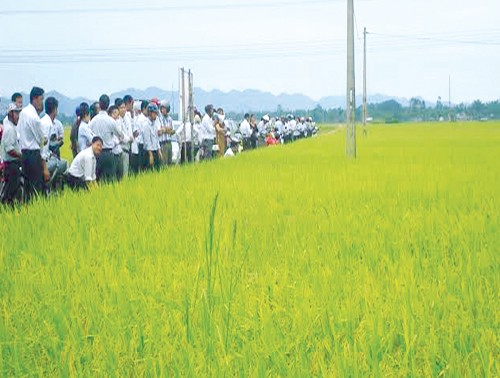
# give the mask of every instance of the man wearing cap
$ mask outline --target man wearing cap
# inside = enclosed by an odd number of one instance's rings
[[[34,194],[43,194],[44,180],[49,181],[49,173],[46,164],[42,159],[40,151],[47,141],[44,137],[42,130],[39,114],[43,111],[44,89],[37,87],[33,87],[30,93],[30,104],[23,109],[20,114],[18,123],[19,137],[19,142],[22,153],[22,168],[27,181],[25,188],[26,201],[30,201]]]
[[[0,199],[3,204],[13,205],[20,183],[20,170],[22,155],[19,145],[16,127],[19,119],[19,114],[22,109],[14,103],[8,105],[8,113],[3,122],[3,134],[0,146],[0,160],[2,160],[4,165],[4,171],[3,175],[5,186]]]
[[[109,96],[105,94],[100,97],[99,102],[100,112],[91,120],[89,126],[95,136],[99,136],[103,142],[102,152],[97,161],[97,171],[98,179],[101,179],[105,181],[115,181],[117,178],[117,166],[115,158],[112,152],[118,141],[123,139],[123,135],[117,123],[107,112],[110,102]]]
[[[69,187],[76,190],[81,189],[89,189],[90,185],[95,185],[96,181],[96,169],[97,161],[96,157],[99,156],[102,150],[102,146],[103,140],[99,137],[93,137],[91,146],[85,149],[78,154],[73,161],[68,171],[67,178],[67,182]]]
[[[155,103],[150,103],[147,107],[148,117],[143,129],[144,146],[144,150],[148,164],[147,169],[154,169],[158,170],[161,165],[161,156],[160,145],[158,135],[158,129],[156,123],[157,118],[159,113],[158,108]]]

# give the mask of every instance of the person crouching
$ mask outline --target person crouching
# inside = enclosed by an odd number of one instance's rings
[[[103,141],[98,135],[92,138],[92,145],[86,149],[77,154],[70,167],[67,173],[67,185],[74,190],[82,189],[87,190],[91,187],[96,185],[96,157],[101,154],[103,146]]]

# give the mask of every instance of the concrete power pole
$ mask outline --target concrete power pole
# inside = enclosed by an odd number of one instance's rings
[[[193,138],[194,122],[194,105],[193,82],[193,74],[190,69],[188,72],[188,93],[189,119],[191,130],[191,147],[190,151],[191,159],[192,163],[194,160],[194,142]]]
[[[347,89],[346,96],[347,100],[346,109],[346,154],[348,158],[356,159],[356,134],[355,113],[356,109],[355,100],[355,73],[354,68],[355,64],[354,59],[354,9],[353,0],[348,0],[347,15]]]
[[[363,132],[365,136],[367,133],[366,125],[367,123],[367,80],[366,49],[366,38],[367,32],[365,26],[364,31],[364,49],[363,70]]]
[[[181,74],[182,100],[182,112],[183,134],[183,143],[187,142],[186,141],[186,125],[187,121],[186,102],[185,78],[186,73],[184,68],[181,68]],[[187,155],[186,148],[184,148],[184,154],[183,159],[184,163],[187,159],[186,160]],[[182,143],[181,142],[180,147],[182,147]]]

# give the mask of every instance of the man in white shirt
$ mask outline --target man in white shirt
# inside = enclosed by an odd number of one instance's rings
[[[177,129],[176,133],[177,139],[181,147],[180,150],[181,157],[180,160],[180,164],[184,164],[187,160],[190,164],[193,160],[192,140],[194,139],[194,131],[191,122],[186,121]]]
[[[43,194],[44,181],[49,181],[49,173],[46,165],[41,156],[41,149],[47,142],[43,135],[39,113],[43,111],[44,89],[37,87],[33,87],[30,93],[30,104],[21,111],[18,124],[19,138],[19,142],[22,153],[22,164],[23,172],[27,180],[25,187],[26,201],[29,202],[35,194]]]
[[[144,150],[147,157],[147,162],[148,164],[147,169],[154,169],[158,170],[161,165],[161,155],[159,139],[158,134],[158,128],[156,124],[157,119],[159,111],[157,106],[151,102],[147,107],[148,115],[147,122],[144,126],[143,130],[144,146]]]
[[[11,103],[8,107],[8,112],[7,116],[3,122],[3,133],[0,145],[0,160],[4,163],[3,178],[5,186],[0,199],[3,204],[13,205],[20,185],[20,170],[22,155],[19,145],[16,127],[18,123],[19,114],[22,109],[17,107],[15,103]]]
[[[132,146],[132,152],[135,156],[136,153],[138,157],[132,156],[134,164],[132,165],[132,169],[135,174],[147,168],[148,164],[149,166],[148,158],[145,153],[144,148],[144,129],[148,122],[148,113],[147,109],[149,102],[144,100],[140,102],[140,110],[139,114],[135,118],[135,122],[133,131],[134,133],[135,140]]]
[[[244,116],[244,120],[241,123],[239,129],[243,139],[243,148],[246,150],[251,148],[251,143],[250,139],[252,132],[252,130],[250,124],[250,114],[246,113]]]
[[[81,103],[79,108],[80,118],[78,128],[78,152],[80,152],[87,148],[91,146],[94,135],[89,126],[90,118],[90,113],[89,106],[86,102]]]
[[[48,97],[45,101],[45,116],[41,118],[41,124],[42,130],[44,137],[48,142],[41,150],[42,159],[46,161],[49,159],[52,152],[51,146],[55,146],[57,143],[57,132],[56,127],[54,123],[55,118],[58,113],[58,100],[53,97]]]
[[[131,119],[130,117],[127,117],[127,108],[123,99],[117,98],[114,105],[118,107],[119,117],[117,122],[119,123],[122,132],[124,136],[120,143],[121,145],[122,152],[120,157],[121,161],[122,175],[124,177],[128,177],[129,171],[130,152],[131,148],[131,143],[133,140],[133,135]]]
[[[202,143],[201,147],[203,151],[201,158],[205,160],[211,159],[212,155],[212,151],[216,134],[214,123],[212,118],[214,111],[213,105],[209,104],[204,108],[206,113],[202,120],[200,131],[202,139]]]
[[[92,145],[86,149],[77,154],[68,171],[67,178],[68,186],[73,189],[89,189],[90,186],[95,185],[96,181],[96,171],[97,161],[96,157],[100,155],[102,151],[103,142],[101,138],[96,136],[92,140]]]
[[[122,139],[123,135],[116,121],[108,115],[107,109],[108,111],[110,100],[108,95],[104,94],[100,97],[99,102],[100,112],[91,120],[89,126],[95,136],[99,136],[102,140],[102,151],[97,162],[97,174],[98,180],[111,181],[115,181],[117,178],[117,166],[115,158],[112,151],[115,148],[117,141]]]
[[[159,107],[160,113],[158,118],[161,125],[160,142],[162,154],[162,163],[165,165],[171,165],[173,161],[172,139],[175,134],[173,127],[173,121],[169,114],[170,110],[170,106],[165,100],[161,102]]]

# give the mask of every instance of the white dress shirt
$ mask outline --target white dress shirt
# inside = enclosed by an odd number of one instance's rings
[[[100,111],[98,115],[93,118],[89,125],[90,128],[95,135],[101,137],[103,141],[103,149],[113,149],[115,146],[117,141],[115,138],[121,139],[123,135],[116,121],[111,117],[110,117],[106,111]]]
[[[216,135],[215,127],[214,126],[211,117],[207,114],[206,113],[202,120],[201,129],[200,129],[202,136],[202,140],[208,139],[212,140],[215,139]]]
[[[41,121],[39,116],[35,108],[31,103],[22,110],[20,114],[17,128],[18,128],[20,141],[19,142],[21,150],[40,150],[44,143],[44,138],[41,126]]]
[[[247,138],[251,136],[252,132],[251,126],[250,125],[247,119],[245,119],[241,122],[239,130],[243,137]]]
[[[61,121],[56,118],[55,120],[54,118],[54,125],[56,132],[57,138],[60,139],[64,139],[64,129],[62,124]]]
[[[144,123],[143,129],[144,149],[146,151],[157,151],[160,147],[158,135],[158,125],[156,121],[152,122],[150,119],[146,118],[147,122],[148,123]]]
[[[122,148],[125,152],[129,152],[131,144],[134,138],[133,136],[132,121],[131,117],[130,117],[129,113],[126,113],[123,118],[119,119],[121,120],[122,132],[124,136],[122,142]]]
[[[41,150],[41,155],[43,160],[48,160],[51,154],[49,147],[50,143],[50,139],[51,135],[55,134],[57,137],[57,131],[54,123],[48,114],[45,114],[45,116],[41,118],[41,127],[44,137],[48,142],[45,144]]]
[[[89,124],[84,121],[83,120],[80,124],[78,132],[78,139],[79,151],[82,151],[86,149],[90,146],[91,146],[94,135],[89,126]]]
[[[16,127],[8,118],[3,121],[3,130],[2,139],[0,145],[0,161],[8,162],[15,161],[19,160],[9,155],[9,152],[14,151],[21,155],[21,152],[18,141]]]
[[[194,135],[194,130],[189,121],[184,122],[186,123],[181,124],[175,133],[176,133],[178,142],[182,143],[187,142],[191,142]]]
[[[71,176],[82,179],[86,181],[96,181],[96,158],[93,151],[92,147],[88,147],[79,153],[77,155],[73,161],[68,171]]]

